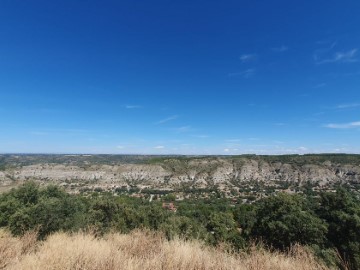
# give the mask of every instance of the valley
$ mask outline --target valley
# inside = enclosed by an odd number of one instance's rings
[[[299,155],[265,156],[248,155],[236,156],[152,156],[100,155],[0,155],[0,190],[4,191],[28,181],[38,182],[42,185],[54,184],[63,187],[68,193],[110,192],[114,194],[127,194],[133,196],[149,198],[151,194],[159,196],[173,194],[177,199],[192,198],[206,198],[210,197],[241,198],[245,201],[251,201],[278,192],[296,193],[303,192],[332,191],[340,184],[356,192],[360,186],[360,155]]]

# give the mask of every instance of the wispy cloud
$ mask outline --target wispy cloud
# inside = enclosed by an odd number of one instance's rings
[[[335,107],[338,109],[346,109],[351,108],[360,107],[360,103],[351,103],[347,104],[340,104]]]
[[[357,62],[356,56],[357,54],[358,49],[352,49],[352,50],[344,52],[336,52],[332,58],[322,60],[323,63],[340,62]]]
[[[249,78],[255,75],[256,71],[254,68],[251,68],[240,72],[230,73],[227,75],[230,77],[238,77],[240,76],[244,78]]]
[[[324,125],[324,127],[334,129],[347,129],[360,128],[360,121],[357,122],[343,123],[338,124],[340,123],[332,123]]]
[[[159,146],[155,146],[154,149],[163,149],[166,147],[162,145],[157,145]]]
[[[287,46],[283,45],[279,47],[276,47],[272,48],[272,51],[277,52],[284,52],[288,50],[289,48]]]
[[[143,107],[139,105],[138,105],[125,105],[125,108],[128,109],[139,109]]]
[[[157,122],[156,124],[163,124],[170,121],[174,120],[178,118],[178,115],[174,115],[169,117],[168,117]]]
[[[240,56],[240,60],[244,63],[253,61],[257,59],[257,54],[244,54]]]
[[[316,64],[338,63],[351,63],[358,62],[357,56],[358,50],[357,48],[352,49],[347,51],[340,51],[334,52],[333,48],[337,45],[336,44],[335,42],[330,48],[326,49],[317,50],[314,54],[314,59]]]

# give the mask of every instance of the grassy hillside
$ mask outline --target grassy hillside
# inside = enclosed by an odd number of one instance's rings
[[[28,233],[17,239],[2,229],[0,233],[0,269],[87,269],[91,270],[136,269],[182,269],[186,270],[195,269],[281,269],[288,270],[294,269],[313,270],[327,268],[316,261],[313,255],[303,247],[295,246],[287,253],[270,253],[260,248],[252,248],[249,252],[235,253],[226,252],[222,247],[208,247],[197,241],[185,241],[178,239],[167,241],[161,234],[138,230],[128,234],[111,233],[99,238],[89,233],[77,233],[73,234],[57,233],[50,236],[43,242],[36,241],[36,234]]]

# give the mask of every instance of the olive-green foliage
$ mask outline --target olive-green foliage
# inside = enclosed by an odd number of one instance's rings
[[[169,195],[166,195],[161,199],[166,202],[171,202],[175,200],[176,198],[174,194],[167,194]]]
[[[223,198],[200,199],[175,202],[177,209],[176,213],[163,209],[161,203],[157,201],[149,202],[147,200],[125,196],[114,196],[108,193],[96,192],[89,196],[68,194],[60,188],[55,186],[40,187],[34,183],[30,182],[22,186],[0,195],[0,227],[6,227],[16,235],[20,235],[28,230],[35,229],[39,230],[39,237],[43,238],[55,231],[76,231],[82,229],[93,228],[100,233],[105,233],[114,230],[126,233],[136,228],[144,228],[163,231],[168,240],[178,236],[187,239],[200,239],[211,245],[215,245],[224,242],[237,249],[246,248],[251,241],[260,239],[270,247],[281,250],[285,250],[295,243],[310,246],[318,256],[331,266],[337,265],[336,249],[351,269],[360,269],[360,199],[353,194],[345,190],[341,189],[334,193],[323,193],[319,198],[315,196],[278,194],[250,204],[231,205],[227,199]]]
[[[235,248],[241,248],[245,246],[244,240],[237,229],[237,226],[232,213],[228,212],[214,212],[210,214],[208,222],[206,228],[212,234],[208,241],[211,244],[215,244],[223,242],[227,242],[232,243]]]
[[[19,188],[8,193],[0,197],[0,222],[1,226],[8,226],[14,234],[21,234],[28,230],[35,229],[39,229],[39,237],[43,237],[52,232],[60,230],[69,230],[79,228],[83,225],[83,213],[85,209],[79,198],[73,197],[67,194],[57,187],[53,186],[40,190],[35,183],[30,182]]]
[[[326,193],[321,195],[320,206],[318,209],[319,216],[327,222],[329,227],[327,235],[328,240],[339,252],[344,261],[348,262],[351,269],[360,269],[360,202],[359,198],[343,189],[339,189],[336,193]]]
[[[103,232],[107,232],[111,229],[114,228],[122,232],[128,232],[133,229],[137,228],[139,224],[143,224],[145,223],[141,213],[132,207],[125,204],[119,202],[115,200],[110,197],[102,198],[93,199],[94,200],[90,206],[88,214],[89,218],[89,224],[95,226],[99,231]]]
[[[208,235],[206,229],[200,224],[195,220],[185,216],[179,216],[173,215],[167,219],[161,224],[160,228],[165,234],[168,239],[172,239],[177,236],[187,240],[190,239],[198,239],[207,240]]]
[[[248,239],[253,228],[254,224],[256,220],[256,215],[255,206],[252,204],[242,204],[238,206],[233,210],[234,216],[234,218],[238,225],[240,230],[242,231],[242,235]]]
[[[57,230],[73,231],[90,227],[95,229],[100,233],[105,233],[114,229],[125,233],[137,228],[148,228],[154,230],[162,230],[169,239],[178,236],[188,239],[198,238],[215,245],[226,240],[237,247],[243,246],[244,242],[237,228],[237,224],[233,217],[233,213],[223,200],[201,202],[197,201],[185,202],[177,204],[179,211],[175,213],[162,209],[160,202],[150,202],[144,200],[122,196],[114,196],[104,193],[95,193],[89,197],[84,197],[80,195],[69,195],[58,187],[52,186],[41,188],[34,183],[30,182],[20,187],[0,196],[0,226],[8,227],[14,234],[21,234],[28,230],[38,229],[40,239]],[[168,199],[175,199],[168,196]]]
[[[255,237],[260,238],[272,247],[283,250],[288,249],[292,244],[297,243],[304,245],[322,245],[325,240],[325,236],[327,232],[327,224],[315,215],[302,197],[298,196],[283,194],[279,194],[276,196],[269,197],[259,202],[258,208],[256,212],[257,219],[253,227],[252,233]]]

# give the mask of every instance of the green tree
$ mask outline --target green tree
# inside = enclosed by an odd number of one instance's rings
[[[236,224],[233,217],[232,213],[226,212],[214,212],[210,214],[207,225],[206,226],[207,230],[212,234],[212,240],[209,241],[213,244],[215,244],[227,241],[236,234]]]
[[[320,217],[326,220],[329,225],[329,229],[327,235],[327,237],[333,246],[337,248],[344,261],[349,263],[352,269],[360,269],[360,200],[355,195],[348,192],[344,189],[338,189],[336,193],[326,193],[322,194],[318,211]]]
[[[16,198],[21,204],[25,206],[32,205],[37,203],[40,196],[39,191],[39,186],[34,182],[26,182],[26,183],[17,189],[14,189],[10,191],[10,196],[12,196]]]
[[[18,210],[24,207],[19,200],[15,198],[9,194],[5,194],[0,197],[0,227],[4,227],[8,225],[11,216],[15,214]]]
[[[327,231],[327,227],[325,223],[313,213],[302,197],[295,195],[279,194],[276,196],[269,197],[259,202],[257,213],[257,218],[252,231],[252,236],[261,239],[267,244],[277,249],[284,250],[288,248],[293,244],[298,243],[304,245],[323,245]]]
[[[194,220],[184,216],[175,216],[175,215],[170,217],[160,225],[160,230],[163,231],[168,239],[172,239],[176,236],[186,239],[206,239],[207,232],[203,226]]]
[[[234,216],[234,218],[242,232],[243,236],[248,236],[250,233],[253,227],[256,220],[256,209],[254,205],[255,204],[242,204],[238,206],[233,210]]]

